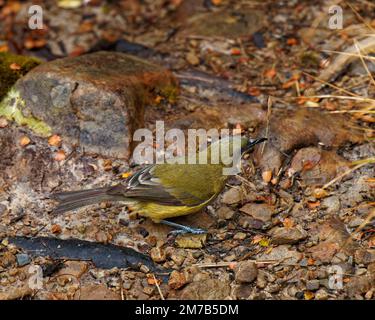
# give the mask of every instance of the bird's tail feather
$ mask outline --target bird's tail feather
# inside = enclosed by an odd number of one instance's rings
[[[85,206],[106,201],[118,201],[122,199],[118,196],[110,195],[106,192],[110,189],[107,187],[91,189],[86,190],[66,192],[56,193],[51,196],[60,202],[56,209],[53,211],[56,213],[61,213],[79,208]]]

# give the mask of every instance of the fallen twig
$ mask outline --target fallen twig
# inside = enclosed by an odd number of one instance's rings
[[[152,276],[155,282],[155,284],[157,288],[159,294],[161,298],[161,300],[165,300],[165,299],[158,283],[158,281],[153,273]]]
[[[375,163],[375,158],[367,158],[369,159],[364,159],[360,161],[362,162],[358,164],[352,168],[339,175],[327,183],[322,187],[322,189],[326,189],[327,188],[333,184],[339,181],[344,177],[363,166],[370,163]]]

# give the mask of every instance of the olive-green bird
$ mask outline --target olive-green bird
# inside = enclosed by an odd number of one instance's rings
[[[163,223],[178,229],[174,233],[204,233],[204,230],[185,226],[164,219],[186,215],[200,211],[217,197],[223,189],[229,176],[223,174],[223,169],[232,166],[233,148],[239,147],[233,141],[233,137],[228,137],[211,144],[207,149],[207,164],[190,164],[186,163],[182,164],[157,164],[149,165],[134,174],[123,184],[100,188],[78,191],[56,193],[52,196],[60,202],[54,212],[61,213],[84,206],[105,201],[120,201],[125,203],[128,208],[142,216],[150,218],[157,223]],[[219,164],[212,164],[210,160],[212,147],[228,148],[227,159],[221,154]],[[266,140],[265,138],[250,140],[241,136],[241,154],[250,150],[253,146]]]

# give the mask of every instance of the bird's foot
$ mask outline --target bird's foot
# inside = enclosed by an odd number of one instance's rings
[[[159,222],[177,229],[170,232],[171,235],[176,236],[180,234],[184,234],[188,233],[195,234],[203,234],[207,233],[207,231],[199,228],[195,228],[179,224],[166,220],[162,220]]]
[[[188,233],[197,235],[199,234],[203,234],[207,233],[207,231],[199,228],[196,228],[186,227],[186,229],[180,229],[171,231],[170,233],[172,236],[176,236],[180,234],[188,234]]]

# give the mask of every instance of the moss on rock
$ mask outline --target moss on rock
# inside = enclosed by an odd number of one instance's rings
[[[33,68],[42,63],[37,59],[33,58],[24,56],[16,55],[6,52],[0,52],[0,100],[5,96],[8,91],[19,78],[24,75]]]

